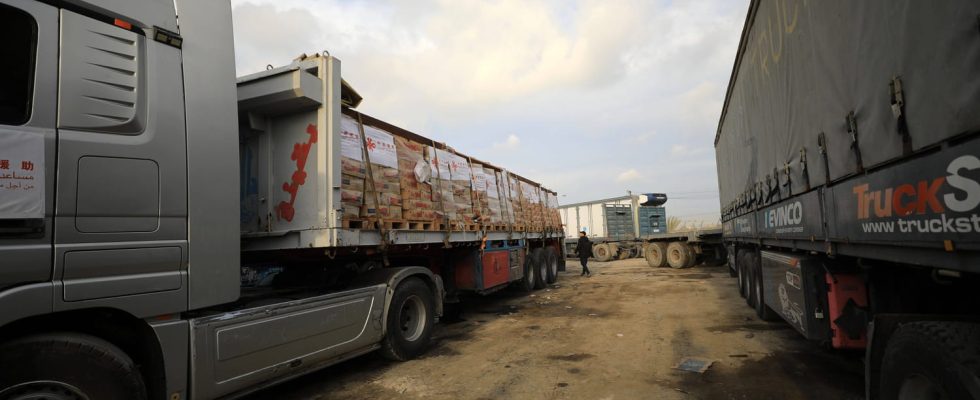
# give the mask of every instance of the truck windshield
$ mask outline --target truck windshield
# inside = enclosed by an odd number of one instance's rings
[[[28,13],[12,7],[0,4],[0,37],[4,38],[0,43],[0,54],[4,54],[4,64],[0,69],[0,117],[0,124],[9,125],[20,125],[25,123],[30,119],[33,85],[33,76],[37,31],[37,26],[35,21]]]

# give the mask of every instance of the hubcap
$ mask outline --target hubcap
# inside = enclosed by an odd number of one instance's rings
[[[410,295],[402,305],[400,316],[400,327],[403,338],[408,341],[415,341],[422,335],[427,317],[427,312],[421,298],[415,295]]]
[[[680,257],[681,259],[680,253],[678,250],[674,249],[675,250],[670,251],[670,262],[671,260],[674,264],[679,263]]]
[[[89,400],[89,397],[84,394],[81,390],[67,383],[54,381],[34,381],[20,384],[10,387],[0,392],[0,399],[9,400]]]

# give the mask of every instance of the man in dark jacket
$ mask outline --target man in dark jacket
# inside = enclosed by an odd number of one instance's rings
[[[592,256],[592,242],[589,240],[585,231],[581,231],[580,236],[577,243],[576,252],[578,254],[582,268],[582,276],[592,276],[587,266],[588,259]]]

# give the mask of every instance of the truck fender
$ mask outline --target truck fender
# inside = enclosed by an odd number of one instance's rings
[[[381,321],[382,333],[385,334],[387,317],[391,300],[398,285],[404,280],[411,277],[419,277],[432,289],[434,297],[435,311],[437,317],[442,316],[443,312],[443,299],[445,292],[443,283],[441,277],[435,274],[427,268],[414,266],[412,267],[382,268],[367,272],[355,279],[354,283],[368,285],[384,284],[387,286],[386,291],[385,302]]]

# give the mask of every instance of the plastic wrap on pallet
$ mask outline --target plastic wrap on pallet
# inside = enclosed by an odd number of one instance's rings
[[[450,161],[448,157],[442,157],[441,153],[446,153],[429,146],[428,149],[430,156],[430,167],[434,172],[432,176],[434,184],[433,196],[439,195],[439,200],[434,202],[436,213],[437,211],[437,219],[445,218],[453,222],[458,219],[451,175]]]
[[[487,207],[489,208],[490,218],[490,222],[494,224],[504,224],[503,213],[501,209],[501,203],[499,189],[496,176],[497,176],[497,172],[485,167],[483,171],[484,179],[486,187],[487,199]]]

